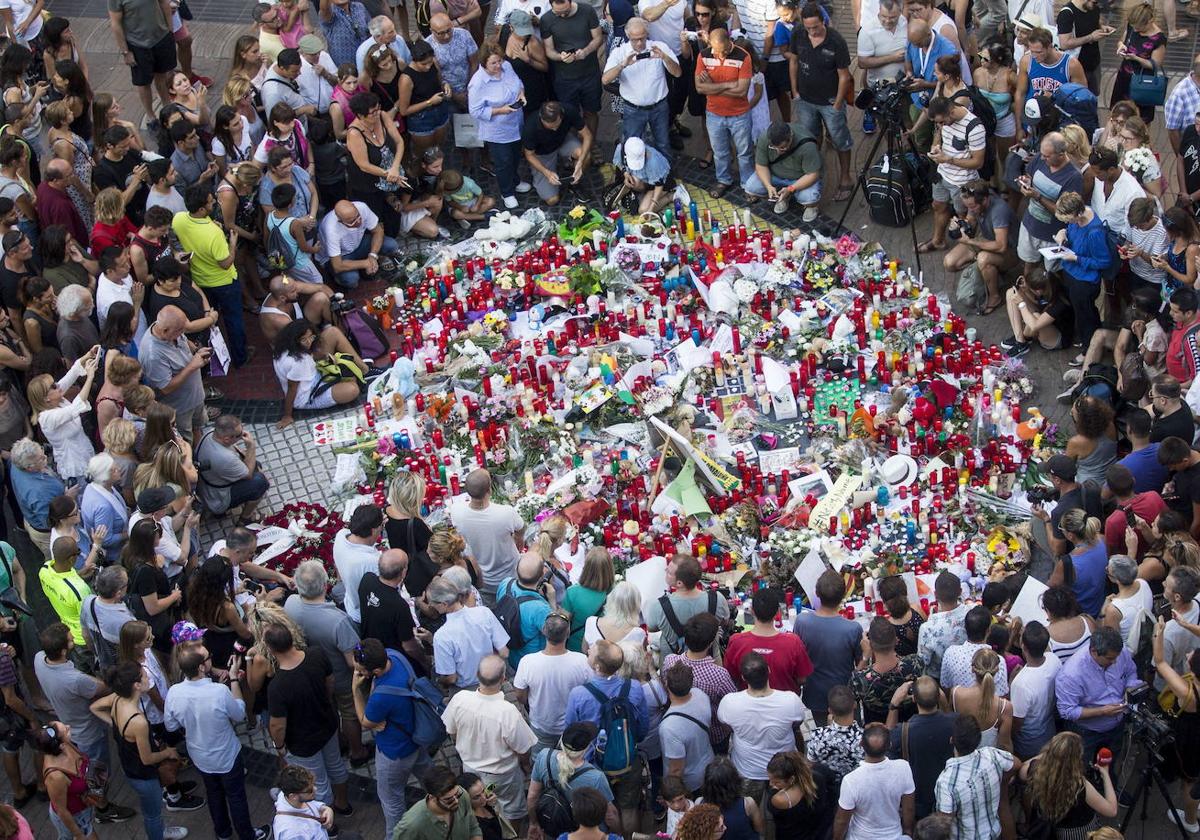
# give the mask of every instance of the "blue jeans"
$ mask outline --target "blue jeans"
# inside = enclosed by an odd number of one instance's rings
[[[286,756],[288,763],[305,767],[313,774],[315,783],[315,799],[325,803],[331,803],[333,799],[332,785],[344,783],[348,778],[349,772],[345,762],[340,753],[338,734],[335,732],[322,748],[311,756],[301,757],[288,752]]]
[[[751,116],[749,112],[735,116],[719,116],[709,112],[706,117],[706,125],[716,170],[716,179],[721,185],[730,186],[737,182],[731,165],[730,150],[731,143],[738,162],[738,167],[743,179],[754,172],[754,147],[751,136]]]
[[[622,128],[624,140],[630,137],[643,138],[648,128],[651,136],[650,144],[669,159],[673,156],[669,141],[669,104],[667,98],[663,100],[648,108],[642,108],[623,102],[621,106],[622,112]]]
[[[523,156],[521,142],[517,140],[509,143],[503,143],[487,141],[486,145],[500,189],[501,197],[515,196],[515,189],[519,180],[518,171],[518,165]]]
[[[201,776],[206,790],[207,802],[216,838],[231,838],[235,829],[240,840],[254,840],[255,834],[250,818],[245,786],[245,768],[240,752],[232,768],[228,773],[218,774],[211,774],[201,771]]]
[[[341,256],[346,260],[361,260],[366,259],[371,250],[372,237],[369,231],[365,231],[358,246],[352,252]],[[355,288],[360,282],[361,271],[357,269],[336,273],[336,282],[340,285],[349,289]],[[394,254],[400,247],[395,239],[385,236],[379,252],[380,256]]]
[[[148,840],[163,840],[164,832],[162,791],[162,786],[157,778],[148,780],[132,779],[127,777],[125,781],[137,792],[145,830]]]
[[[230,509],[253,501],[257,501],[265,495],[270,486],[270,482],[262,472],[257,471],[251,476],[233,483],[230,488]]]
[[[389,758],[377,749],[375,760],[375,772],[377,784],[377,792],[384,815],[385,828],[384,837],[391,838],[395,828],[403,817],[406,810],[405,790],[408,779],[413,775],[419,776],[429,765],[429,760],[423,750],[419,748],[407,756],[395,759]]]
[[[834,148],[839,151],[847,151],[852,148],[853,142],[846,120],[846,106],[836,110],[832,105],[819,105],[798,98],[794,103],[796,120],[815,138],[820,138],[822,125],[828,130]]]
[[[94,809],[90,807],[73,815],[77,827],[85,836],[94,837],[93,828]],[[73,840],[74,834],[62,821],[58,814],[52,806],[48,806],[49,817],[51,824],[55,826],[58,834],[58,840]]]
[[[804,206],[815,205],[819,202],[821,191],[821,183],[819,179],[816,183],[809,187],[794,193],[797,202]],[[749,194],[761,197],[769,195],[756,171],[750,173],[750,176],[743,181],[743,188]],[[780,178],[772,174],[771,179],[772,185],[779,188],[795,183],[789,179]]]
[[[241,293],[242,289],[240,281],[236,279],[224,286],[203,288],[204,293],[212,304],[218,309],[223,320],[232,363],[236,367],[240,367],[247,361],[246,340],[243,317]]]

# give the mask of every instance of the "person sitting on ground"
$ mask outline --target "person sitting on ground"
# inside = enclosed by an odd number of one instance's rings
[[[275,371],[284,392],[283,415],[276,425],[277,429],[285,428],[294,422],[293,410],[316,410],[356,402],[363,390],[363,378],[368,367],[361,361],[344,360],[321,349],[318,340],[316,327],[306,320],[296,320],[284,327],[276,337],[273,350]]]
[[[456,170],[444,170],[439,174],[435,189],[443,198],[452,218],[458,221],[462,229],[469,229],[472,222],[484,221],[491,210],[495,209],[496,201],[492,196],[483,195],[482,188],[471,178]]]
[[[321,258],[330,265],[338,285],[346,289],[355,289],[363,279],[375,276],[379,269],[379,257],[396,253],[400,249],[396,240],[385,235],[384,227],[379,218],[364,202],[344,200],[338,202],[320,223]]]

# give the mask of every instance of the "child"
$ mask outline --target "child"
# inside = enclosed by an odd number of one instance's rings
[[[764,63],[753,45],[745,37],[738,37],[734,43],[750,55],[753,70],[748,97],[750,103],[752,124],[751,129],[751,136],[756,138],[765,133],[771,121],[770,112],[770,101],[766,95],[766,85],[764,71]]]
[[[306,34],[311,34],[313,29],[307,14],[309,7],[307,0],[278,0],[278,13],[281,19],[280,38],[286,48],[298,49],[300,38]]]
[[[677,776],[669,775],[662,779],[659,790],[660,799],[667,808],[665,833],[674,839],[677,826],[682,817],[693,806],[693,801],[688,798],[686,789],[681,778]]]
[[[1007,678],[1011,681],[1018,669],[1024,664],[1022,658],[1010,650],[1011,644],[1011,632],[1009,628],[1000,624],[994,624],[990,629],[987,639],[988,646],[1004,660]]]
[[[331,208],[339,201],[347,197],[346,178],[348,152],[344,145],[336,140],[333,130],[329,122],[321,120],[311,120],[309,126],[308,142],[314,165],[315,175],[322,206]]]
[[[778,105],[781,120],[786,123],[791,123],[790,79],[788,70],[791,53],[791,34],[795,24],[795,17],[798,13],[798,6],[795,0],[776,0],[775,5],[776,18],[773,23],[768,17],[768,30],[764,36],[764,54],[767,64],[764,75],[772,78],[772,84],[776,93],[775,101]]]
[[[472,221],[484,221],[486,214],[494,208],[495,200],[488,196],[483,196],[480,186],[472,179],[455,170],[445,169],[437,177],[434,188],[438,194],[444,196],[449,204],[451,217],[457,220],[461,228],[468,229]]]

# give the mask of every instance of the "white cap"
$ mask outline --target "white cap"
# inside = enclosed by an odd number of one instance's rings
[[[645,166],[646,154],[646,147],[644,141],[639,137],[630,137],[625,141],[624,148],[624,155],[626,163],[629,169],[634,170],[640,170]]]

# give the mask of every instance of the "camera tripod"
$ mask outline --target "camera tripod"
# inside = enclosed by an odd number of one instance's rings
[[[1190,836],[1184,827],[1180,816],[1170,793],[1169,787],[1159,768],[1164,758],[1147,743],[1145,766],[1139,772],[1138,782],[1134,789],[1129,807],[1119,826],[1119,830],[1124,835],[1131,820],[1139,798],[1141,803],[1140,821],[1145,822],[1148,816],[1148,808],[1152,782],[1158,789],[1167,805],[1169,816],[1178,829],[1182,840],[1190,840]]]
[[[890,171],[895,173],[906,150],[919,155],[910,136],[905,136],[902,120],[896,115],[876,113],[879,124],[878,134],[858,175],[838,223],[838,229],[844,228],[844,222],[860,189],[865,193],[868,173],[875,162],[878,151],[886,139],[887,145],[886,155],[889,161]],[[917,212],[914,202],[910,215],[909,226],[911,234],[915,264],[918,274],[922,271],[921,260],[915,223]],[[912,190],[910,185],[909,190],[910,203],[912,199]]]

